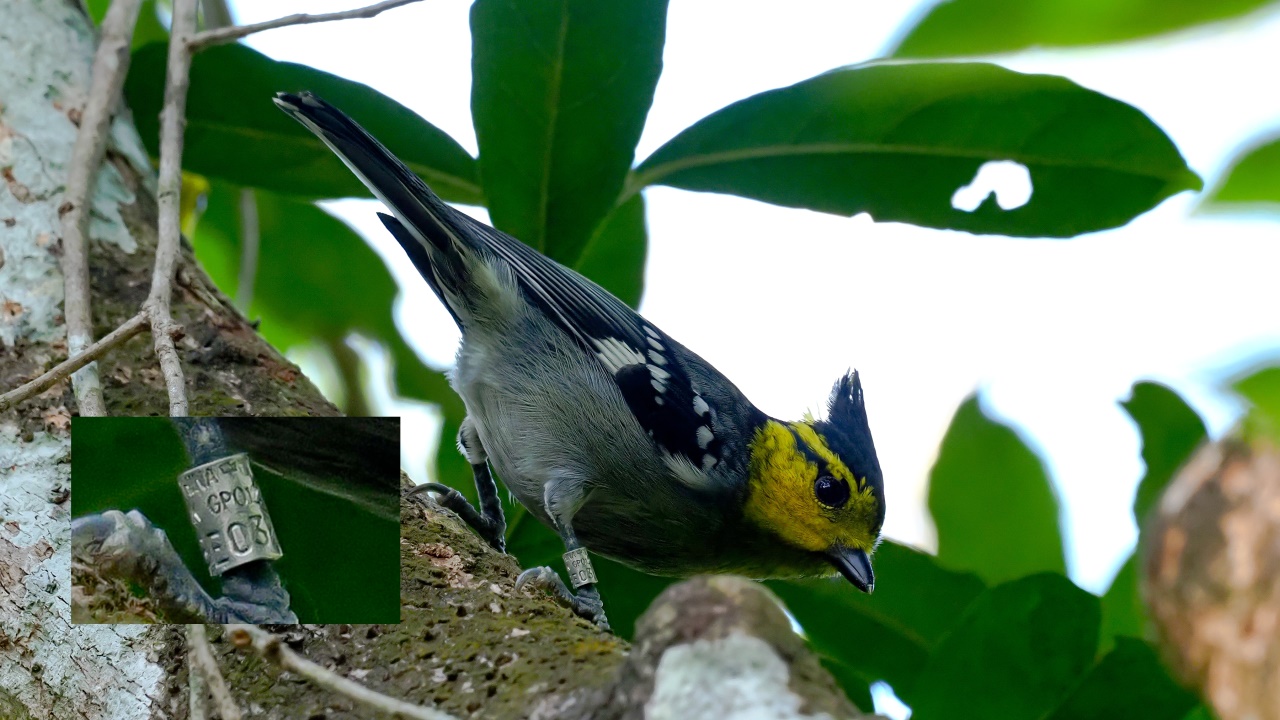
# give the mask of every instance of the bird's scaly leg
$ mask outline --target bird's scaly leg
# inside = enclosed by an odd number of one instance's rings
[[[505,539],[506,523],[497,487],[488,465],[488,457],[470,415],[462,423],[457,439],[459,449],[471,465],[480,505],[479,511],[457,490],[439,483],[423,483],[410,493],[434,492],[440,505],[456,513],[491,546],[500,552],[505,552]]]
[[[573,474],[556,475],[544,488],[545,507],[566,547],[566,552],[563,556],[574,589],[570,590],[563,580],[552,568],[545,566],[526,570],[517,578],[516,591],[527,585],[552,592],[578,615],[587,619],[606,631],[610,630],[600,594],[596,586],[597,578],[585,548],[580,543],[572,527],[572,517],[586,500],[585,483]]]

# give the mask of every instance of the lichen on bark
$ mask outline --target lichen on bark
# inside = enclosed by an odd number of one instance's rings
[[[758,689],[754,702],[793,710],[792,714],[765,715],[776,718],[853,718],[861,716],[791,626],[775,597],[760,584],[736,577],[698,578],[673,586],[659,598],[638,624],[635,647],[581,619],[547,595],[527,590],[517,593],[513,584],[521,568],[516,558],[495,552],[464,525],[458,517],[423,495],[401,501],[401,623],[392,625],[334,625],[281,627],[289,645],[310,659],[386,693],[468,718],[640,718],[652,708],[655,688],[666,687],[665,708],[691,702],[682,692],[704,692],[699,688],[662,686],[659,665],[698,643],[747,642],[770,663],[767,673],[738,672],[739,687]],[[364,716],[349,701],[294,681],[259,658],[234,650],[214,627],[214,646],[232,689],[270,720],[324,716],[328,720],[353,720]]]

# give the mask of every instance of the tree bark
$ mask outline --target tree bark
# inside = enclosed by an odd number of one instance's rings
[[[1144,576],[1146,599],[1172,667],[1188,683],[1196,687],[1221,720],[1280,720],[1280,450],[1264,437],[1233,437],[1201,448],[1171,482],[1158,505],[1147,535]]]
[[[163,627],[70,625],[69,481],[71,415],[76,405],[67,381],[0,415],[0,678],[0,718],[139,718],[172,716],[175,676],[163,662],[174,657],[178,635]],[[59,214],[79,114],[89,86],[95,34],[80,3],[66,0],[0,0],[0,209],[0,386],[7,390],[31,380],[66,356],[66,334],[61,310],[63,281],[60,269]],[[187,332],[180,344],[193,414],[337,415],[337,411],[298,370],[258,336],[195,264],[189,247],[183,247],[173,312]],[[150,162],[126,112],[114,120],[107,157],[97,176],[92,211],[90,258],[94,332],[99,338],[136,313],[147,295],[156,239],[155,181]],[[107,355],[100,363],[107,409],[115,415],[167,415],[167,399],[149,337],[143,334]]]
[[[699,579],[673,589],[641,623],[640,652],[628,656],[628,643],[597,630],[545,596],[513,591],[519,562],[489,549],[454,516],[431,502],[402,505],[402,623],[376,626],[298,626],[289,630],[291,646],[332,668],[386,692],[463,716],[544,718],[565,716],[668,717],[689,702],[706,702],[704,687],[679,681],[694,667],[711,669],[700,677],[759,689],[749,705],[767,704],[777,718],[852,717],[857,713],[791,630],[772,596],[756,583]],[[180,627],[153,625],[72,625],[69,516],[72,391],[65,381],[0,415],[0,718],[187,718],[187,666]],[[89,83],[95,35],[81,4],[72,0],[0,0],[0,260],[0,387],[8,390],[39,375],[66,356],[58,214],[78,117]],[[338,412],[295,367],[261,339],[203,273],[184,242],[172,312],[186,332],[179,344],[192,415],[334,415]],[[89,240],[94,333],[99,338],[136,314],[147,296],[156,243],[155,177],[127,111],[115,119],[106,159],[96,179]],[[367,718],[347,700],[316,690],[233,648],[212,627],[218,657],[236,698],[256,716],[272,718]],[[143,334],[99,361],[107,412],[113,415],[167,415],[168,399],[149,336]]]
[[[619,718],[768,718],[797,720],[862,717],[790,625],[776,598],[760,584],[734,577],[695,578],[667,589],[639,621],[634,646],[595,627],[544,595],[514,591],[514,582],[521,569],[518,559],[494,552],[452,513],[425,499],[401,502],[401,623],[392,625],[327,625],[290,627],[286,632],[290,646],[307,657],[383,692],[463,717],[556,719]],[[267,720],[320,717],[343,720],[366,717],[347,700],[286,680],[288,676],[232,648],[219,629],[213,629],[214,646],[233,691],[260,709]]]

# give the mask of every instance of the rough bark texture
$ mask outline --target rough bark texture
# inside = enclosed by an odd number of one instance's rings
[[[1172,482],[1162,498],[1149,532],[1145,560],[1145,595],[1171,664],[1184,680],[1197,687],[1222,720],[1280,720],[1280,451],[1268,441],[1231,439],[1202,448]]]
[[[627,720],[703,717],[808,718],[861,716],[792,627],[778,599],[760,584],[733,576],[698,577],[666,589],[638,621],[635,644],[600,709],[576,717]]]
[[[784,719],[861,717],[794,631],[776,599],[760,584],[736,578],[697,578],[670,588],[640,620],[634,648],[576,616],[545,595],[513,591],[520,566],[515,558],[494,552],[449,511],[426,499],[402,502],[401,621],[398,625],[330,625],[289,627],[289,645],[317,662],[387,693],[468,718],[736,718]],[[234,691],[271,720],[324,717],[328,720],[353,720],[364,716],[348,700],[320,692],[235,649],[213,628],[214,646]]]

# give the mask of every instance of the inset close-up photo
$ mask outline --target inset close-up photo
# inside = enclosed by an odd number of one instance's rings
[[[399,621],[399,418],[74,418],[72,452],[72,621],[78,623],[246,622],[251,623],[394,623]]]

